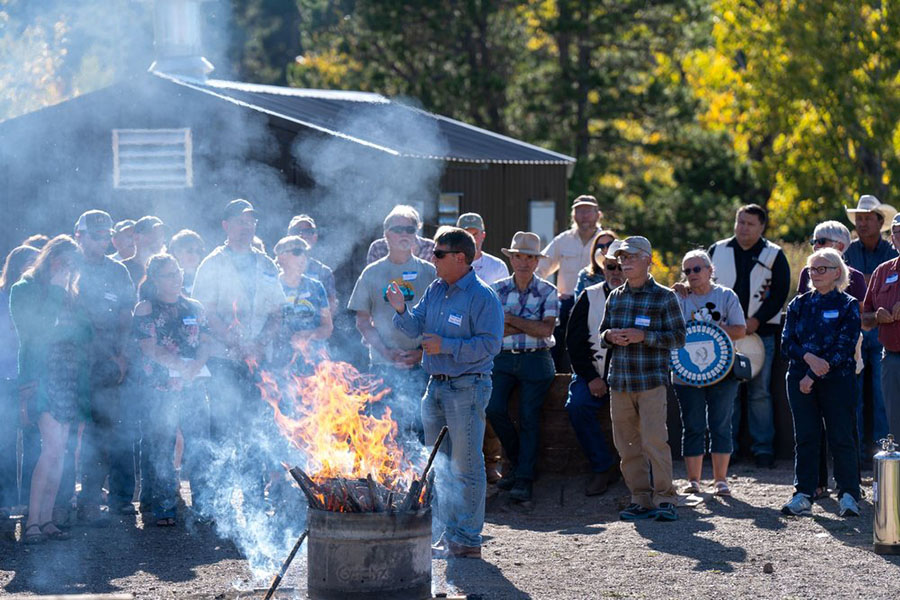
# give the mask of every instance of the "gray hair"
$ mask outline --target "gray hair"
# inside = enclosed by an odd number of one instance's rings
[[[705,266],[709,267],[711,271],[710,275],[712,280],[714,281],[715,271],[711,258],[707,251],[702,249],[695,249],[686,253],[682,259],[681,264],[682,266],[690,259],[698,258],[702,260]],[[686,281],[686,276],[682,278]]]
[[[843,243],[843,248],[841,252],[846,251],[851,242],[851,235],[849,229],[844,225],[837,221],[831,220],[817,224],[814,230],[813,239],[823,237],[833,241]]]
[[[806,267],[810,267],[814,259],[819,258],[826,260],[830,266],[838,268],[839,276],[835,282],[836,288],[842,292],[849,286],[849,270],[840,252],[832,248],[822,248],[809,256]],[[814,289],[812,282],[811,272],[808,286],[810,290]]]
[[[421,226],[421,220],[418,211],[410,205],[396,205],[388,214],[385,218],[383,224],[383,230],[386,231],[391,227],[391,221],[397,218],[402,218],[414,221],[418,230]]]

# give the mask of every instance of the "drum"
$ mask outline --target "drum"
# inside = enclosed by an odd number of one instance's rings
[[[727,377],[731,370],[735,356],[735,348],[727,333],[719,326],[711,322],[691,320],[686,323],[686,340],[684,346],[671,351],[671,368],[675,375],[686,385],[697,387],[704,387],[713,385]]]
[[[750,358],[752,377],[756,377],[765,365],[766,359],[765,347],[759,335],[755,334],[749,334],[743,338],[734,342],[735,351]]]

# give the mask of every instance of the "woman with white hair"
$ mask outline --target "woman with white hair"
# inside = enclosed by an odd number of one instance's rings
[[[682,450],[686,467],[688,484],[683,493],[699,493],[703,458],[706,448],[707,431],[709,434],[714,493],[721,496],[730,496],[731,492],[727,482],[727,471],[733,447],[732,422],[734,399],[737,393],[738,381],[731,375],[712,385],[701,387],[688,384],[675,376],[675,389],[679,402],[683,425]],[[682,271],[690,292],[678,298],[685,321],[706,321],[720,326],[733,341],[746,336],[746,322],[738,296],[730,289],[713,282],[714,269],[709,255],[704,249],[687,252],[682,261]]]
[[[860,491],[854,425],[856,404],[855,351],[861,325],[858,301],[844,291],[850,282],[848,268],[839,252],[831,248],[825,248],[812,253],[807,262],[811,283],[810,290],[794,298],[789,305],[782,337],[782,351],[790,360],[787,378],[787,392],[794,423],[795,451],[795,495],[782,508],[783,513],[796,516],[811,515],[811,502],[817,486],[821,424],[824,419],[826,433],[834,464],[834,476],[837,484],[841,516],[858,516]]]
[[[814,251],[826,248],[836,249],[842,256],[851,242],[851,235],[849,229],[838,221],[824,221],[815,227],[810,243]],[[863,273],[848,265],[849,277],[849,284],[846,291],[860,302],[864,300],[867,285]],[[803,294],[810,289],[808,268],[803,268],[799,276],[797,294]]]

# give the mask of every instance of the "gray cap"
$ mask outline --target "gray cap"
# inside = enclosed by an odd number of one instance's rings
[[[616,257],[622,253],[633,254],[643,253],[652,258],[652,247],[650,241],[646,238],[642,236],[631,236],[624,239],[622,243],[615,252]]]
[[[900,213],[897,213],[899,214],[895,215],[892,221],[891,226],[892,229],[896,227],[900,227]]]
[[[485,230],[483,219],[478,213],[466,213],[459,216],[456,226],[462,229],[467,229],[472,228],[481,231]]]
[[[129,229],[133,229],[135,225],[135,221],[131,219],[127,219],[117,222],[113,228],[114,234],[118,234]]]
[[[244,199],[235,199],[227,204],[223,213],[223,220],[227,220],[246,213],[254,214],[255,217],[256,212],[252,204],[248,201]]]
[[[616,238],[607,249],[605,256],[606,259],[615,260],[616,258],[616,253],[621,247],[624,242]]]
[[[137,220],[134,226],[134,234],[146,234],[158,227],[162,227],[164,225],[162,220],[155,216],[147,215]]]
[[[74,232],[89,231],[95,231],[104,230],[111,233],[113,228],[113,222],[110,215],[104,211],[100,210],[89,210],[82,214],[75,223]]]

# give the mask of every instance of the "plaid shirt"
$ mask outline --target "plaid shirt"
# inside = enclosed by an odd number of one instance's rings
[[[559,305],[557,288],[535,274],[525,291],[520,293],[512,276],[499,280],[492,285],[500,300],[504,313],[530,320],[541,321],[548,317],[559,317]],[[555,346],[555,340],[552,334],[546,338],[538,338],[521,333],[503,337],[502,350],[546,349]]]
[[[600,327],[600,336],[603,347],[613,349],[609,367],[608,383],[611,389],[624,392],[645,391],[669,383],[670,350],[683,346],[685,342],[685,324],[676,295],[670,289],[656,283],[650,276],[648,280],[641,288],[633,288],[627,283],[612,291],[607,300],[605,315]],[[626,346],[617,346],[606,341],[606,333],[611,329],[619,329],[634,328],[645,330],[645,340],[641,343],[633,343]]]

